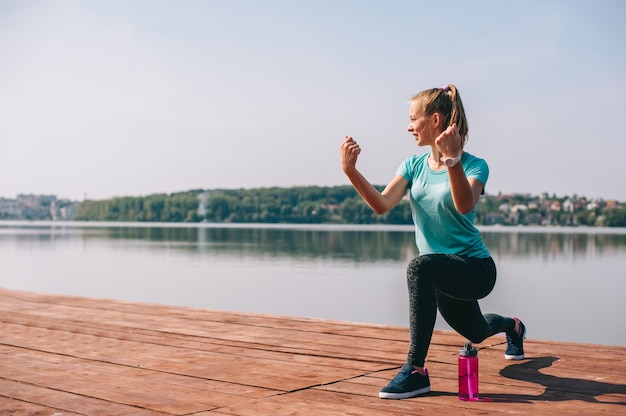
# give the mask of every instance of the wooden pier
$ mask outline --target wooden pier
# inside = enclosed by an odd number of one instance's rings
[[[408,329],[400,327],[275,316],[34,293],[0,289],[0,415],[72,416],[76,415],[113,416],[182,415],[204,416],[355,415],[476,415],[495,414],[544,415],[626,415],[626,347],[575,344],[528,339],[525,344],[527,360],[513,362],[504,360],[505,337],[496,335],[480,345],[480,402],[464,402],[457,399],[456,359],[464,339],[451,332],[436,330],[427,361],[433,392],[410,400],[380,400],[376,393],[394,376],[405,359],[408,346]]]

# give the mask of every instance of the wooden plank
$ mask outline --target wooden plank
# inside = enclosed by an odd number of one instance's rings
[[[0,414],[49,415],[53,412],[81,415],[193,415],[198,416],[295,415],[518,414],[621,414],[626,410],[626,348],[545,341],[530,339],[524,343],[528,359],[518,362],[504,361],[505,340],[503,336],[492,337],[479,345],[481,402],[473,403],[459,401],[456,394],[456,358],[464,339],[451,331],[435,331],[427,362],[434,392],[419,398],[398,401],[377,399],[378,391],[395,375],[406,356],[408,345],[408,328],[357,323],[230,312],[13,291],[0,289]]]
[[[148,409],[136,407],[64,391],[55,388],[51,389],[36,385],[4,380],[0,378],[0,415],[51,415],[66,416],[71,415],[92,416],[167,416],[168,414]]]
[[[589,412],[596,411],[600,414],[620,414],[624,409],[624,395],[619,405],[618,396],[605,397],[601,408],[596,395],[549,388],[535,383],[530,383],[526,386],[511,386],[498,383],[496,378],[492,380],[481,380],[480,387],[480,404],[470,404],[474,408],[489,412],[504,411],[511,414],[548,414],[549,409],[541,410],[536,408],[535,404],[544,402],[553,405],[559,409],[559,414],[574,414],[586,408]],[[457,379],[449,377],[432,377],[431,381],[433,392],[418,398],[409,400],[429,404],[446,406],[450,409],[459,408],[456,412],[451,410],[449,414],[461,413],[468,404],[458,400],[457,393]],[[363,377],[343,382],[317,387],[315,389],[354,395],[360,395],[371,398],[376,396],[379,390],[385,383],[378,383],[380,379],[368,377]]]
[[[185,414],[214,408],[240,400],[225,400],[225,395],[167,382],[167,376],[158,382],[144,380],[141,371],[131,372],[127,367],[119,371],[120,367],[70,357],[25,351],[19,352],[14,349],[0,348],[0,358],[4,361],[3,372],[8,372],[10,378],[23,384],[43,387],[54,390],[59,386],[63,386],[63,390],[74,395],[170,414]],[[162,389],[161,395],[153,393]]]
[[[81,416],[80,414],[68,412],[61,409],[57,409],[25,401],[17,400],[0,396],[0,410],[2,411],[2,415],[7,416],[25,416],[30,415],[63,416]]]
[[[356,415],[379,416],[401,416],[421,414],[440,416],[453,414],[474,415],[485,415],[486,411],[475,404],[470,405],[455,398],[456,402],[439,400],[439,403],[427,402],[423,398],[407,400],[382,400],[372,396],[339,393],[314,389],[296,392],[286,396],[276,396],[260,401],[231,406],[227,408],[218,410],[222,413],[234,416],[266,416],[283,415],[306,416],[333,416]],[[501,413],[497,408],[491,414]],[[457,406],[450,406],[452,402]],[[436,396],[441,399],[445,396]]]
[[[56,336],[58,331],[30,327],[21,332],[13,326],[9,332],[6,324],[0,324],[0,329],[5,333],[13,333],[13,344],[22,348],[49,351],[53,348],[56,352],[64,355],[126,366],[130,368],[139,368],[174,374],[186,374],[195,377],[268,389],[285,390],[285,385],[292,389],[299,389],[329,382],[337,379],[348,378],[364,374],[363,370],[326,365],[323,358],[313,357],[309,363],[296,362],[284,356],[271,359],[203,350],[193,350],[153,344],[148,349],[147,344],[129,341],[71,333],[63,333],[60,337]],[[44,339],[43,345],[51,342],[51,346],[37,345]]]
[[[59,304],[27,311],[32,320],[31,325],[36,325],[40,320],[52,315],[63,322],[73,322],[91,325],[90,322],[102,322],[107,323],[100,328],[109,328],[113,327],[127,331],[142,330],[150,330],[168,334],[176,334],[202,337],[208,340],[215,339],[263,345],[279,345],[285,347],[301,348],[305,345],[310,345],[312,338],[308,335],[314,332],[316,349],[331,349],[352,342],[353,336],[336,335],[317,331],[314,323],[305,328],[285,329],[280,326],[274,327],[267,323],[262,326],[258,326],[201,320],[190,321],[175,317],[123,313],[115,310],[105,312],[95,309],[78,309]],[[388,340],[370,339],[364,352],[365,356],[368,350],[371,357],[377,352],[389,345]],[[23,311],[14,309],[12,313],[18,313]],[[359,339],[367,338],[360,334]]]
[[[107,329],[101,328],[89,328],[75,324],[66,320],[61,324],[51,323],[47,317],[39,317],[36,321],[28,322],[24,320],[18,312],[5,319],[4,330],[11,331],[11,324],[18,326],[17,332],[25,333],[19,345],[27,346],[28,340],[32,340],[33,336],[26,336],[25,332],[36,332],[36,329],[24,330],[23,327],[36,328],[45,328],[51,331],[90,335],[95,337],[155,344],[180,348],[208,350],[236,355],[272,358],[290,356],[282,353],[291,353],[291,360],[300,361],[309,363],[317,357],[323,358],[327,361],[335,361],[335,365],[339,366],[354,367],[353,358],[359,358],[360,362],[359,368],[378,369],[381,365],[379,361],[372,362],[373,353],[367,341],[361,338],[352,338],[347,345],[319,345],[317,339],[314,334],[307,333],[294,336],[290,342],[276,345],[268,342],[261,344],[257,342],[234,341],[181,334],[164,333],[150,330],[134,330],[130,332],[126,329],[109,325]],[[45,335],[47,339],[53,335]],[[214,333],[209,335],[214,338]],[[341,359],[343,356],[349,359]]]

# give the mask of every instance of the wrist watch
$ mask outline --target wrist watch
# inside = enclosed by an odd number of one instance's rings
[[[453,158],[447,157],[449,158],[441,158],[441,161],[442,159],[444,165],[449,168],[454,166],[461,160],[462,154],[462,153],[457,156]]]

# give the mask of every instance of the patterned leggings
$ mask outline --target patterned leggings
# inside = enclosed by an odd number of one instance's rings
[[[459,333],[474,343],[479,343],[496,333],[513,331],[515,323],[514,319],[494,314],[482,314],[477,300],[486,297],[492,290],[496,281],[496,267],[492,258],[474,258],[443,254],[429,254],[416,257],[407,266],[407,281],[409,294],[410,330],[411,340],[407,363],[420,367],[424,366],[435,323],[437,308],[448,324]]]

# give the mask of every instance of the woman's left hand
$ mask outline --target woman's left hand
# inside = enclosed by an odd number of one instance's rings
[[[453,158],[458,156],[462,151],[462,139],[459,133],[456,123],[454,123],[445,129],[435,140],[435,144],[440,154],[444,158]]]

